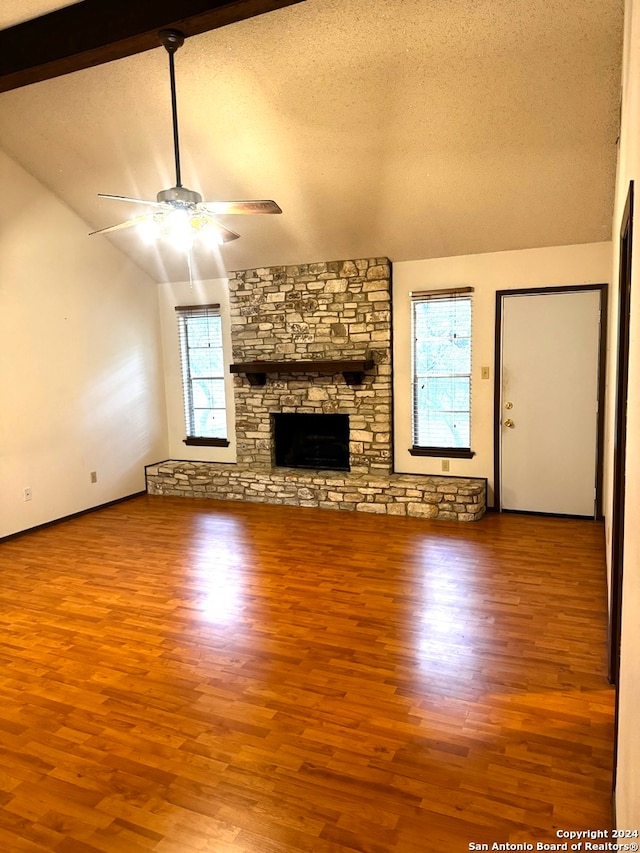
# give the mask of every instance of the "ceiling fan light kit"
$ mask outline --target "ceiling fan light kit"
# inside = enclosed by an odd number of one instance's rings
[[[137,226],[145,242],[164,240],[181,251],[190,253],[197,241],[210,248],[238,239],[240,235],[224,226],[214,216],[233,214],[281,214],[281,208],[273,200],[252,200],[204,202],[201,194],[182,185],[181,176],[174,54],[184,42],[184,35],[180,31],[169,29],[158,32],[159,41],[167,50],[169,61],[176,184],[172,187],[158,192],[155,201],[101,193],[98,197],[144,205],[156,209],[116,225],[92,231],[91,235],[104,234]]]

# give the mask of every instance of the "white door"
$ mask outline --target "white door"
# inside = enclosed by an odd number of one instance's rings
[[[600,290],[502,295],[500,466],[500,501],[502,509],[587,516],[594,517],[597,471]]]

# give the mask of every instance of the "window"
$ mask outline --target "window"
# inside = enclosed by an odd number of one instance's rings
[[[228,446],[225,399],[224,364],[222,342],[222,330],[219,305],[176,307],[178,321],[186,431],[185,444],[192,445]]]
[[[425,455],[471,457],[470,439],[471,367],[471,288],[412,293],[412,344],[413,446],[410,452],[414,455]]]

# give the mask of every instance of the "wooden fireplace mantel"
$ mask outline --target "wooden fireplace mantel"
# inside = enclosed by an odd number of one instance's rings
[[[230,364],[230,373],[245,374],[251,386],[262,386],[266,384],[266,378],[268,374],[289,373],[307,373],[330,374],[342,373],[347,385],[357,385],[362,384],[365,371],[370,369],[375,365],[375,361],[370,358],[351,360],[318,360],[296,361],[260,361]]]

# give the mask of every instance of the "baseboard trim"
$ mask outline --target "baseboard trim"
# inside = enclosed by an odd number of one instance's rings
[[[71,520],[118,504],[146,494],[146,489],[120,498],[64,516],[17,532],[0,537],[0,544],[15,539],[19,537],[39,531]]]

